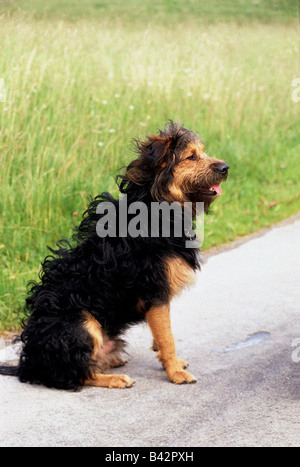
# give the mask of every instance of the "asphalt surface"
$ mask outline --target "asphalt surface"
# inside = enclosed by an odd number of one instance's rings
[[[150,348],[151,336],[146,324],[133,328],[127,333],[129,360],[125,367],[114,372],[126,373],[137,382],[132,388],[123,390],[86,387],[78,392],[59,391],[20,383],[16,378],[0,376],[0,446],[39,446],[176,447],[213,446],[300,446],[300,323],[299,315],[300,297],[300,219],[289,224],[275,228],[235,248],[209,257],[197,279],[196,285],[185,292],[172,303],[172,323],[179,356],[189,362],[191,371],[198,380],[196,384],[178,386],[168,382],[165,374]],[[14,360],[16,349],[6,345],[0,352],[0,362]]]

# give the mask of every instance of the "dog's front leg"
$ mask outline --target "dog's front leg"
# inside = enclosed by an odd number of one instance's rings
[[[179,360],[176,354],[175,343],[171,328],[170,315],[170,304],[159,307],[152,307],[146,314],[146,318],[158,350],[157,356],[161,362],[166,371],[170,381],[177,384],[196,382],[195,376],[183,369],[187,365],[183,360]]]

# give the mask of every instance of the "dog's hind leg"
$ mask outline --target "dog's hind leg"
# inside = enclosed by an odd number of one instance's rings
[[[90,371],[91,375],[84,380],[83,384],[86,386],[90,386],[114,388],[125,388],[130,387],[134,384],[134,380],[125,375],[105,374],[100,373],[96,368],[111,366],[120,366],[125,364],[126,362],[119,354],[120,349],[117,344],[123,341],[105,341],[102,332],[100,323],[88,312],[84,310],[84,315],[85,319],[83,325],[84,330],[89,334],[93,341],[93,349],[91,357],[95,363],[92,370]]]
[[[126,375],[104,374],[100,374],[96,373],[90,378],[85,380],[84,385],[87,386],[105,387],[110,388],[120,388],[122,389],[132,387],[134,381]]]
[[[109,358],[108,363],[111,368],[117,368],[123,366],[127,363],[127,360],[122,357],[118,351],[114,352],[112,352],[109,356]]]
[[[108,352],[106,357],[107,361],[107,365],[112,368],[115,368],[123,366],[127,363],[127,360],[125,359],[121,356],[121,352],[125,352],[124,348],[126,344],[127,343],[123,340],[119,338],[114,338],[116,339],[110,340],[104,344],[104,349],[108,347]],[[111,349],[109,349],[110,345]]]

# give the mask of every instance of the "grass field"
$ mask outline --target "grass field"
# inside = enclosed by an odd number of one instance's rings
[[[272,0],[208,2],[187,0],[157,1],[122,0],[51,2],[0,1],[0,77],[6,83],[6,101],[0,104],[0,253],[1,257],[0,282],[0,330],[17,326],[16,317],[22,308],[27,280],[36,279],[40,263],[47,252],[46,245],[53,246],[59,238],[68,236],[88,203],[88,198],[106,190],[116,192],[113,178],[121,167],[132,159],[131,138],[157,131],[169,119],[178,120],[201,134],[207,142],[207,153],[226,159],[230,166],[230,177],[213,209],[213,215],[206,219],[204,248],[229,241],[300,211],[299,120],[300,103],[292,102],[292,80],[299,76],[299,44],[297,26],[297,1],[278,1]]]

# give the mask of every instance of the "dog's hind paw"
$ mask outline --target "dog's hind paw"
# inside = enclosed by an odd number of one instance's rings
[[[135,382],[134,380],[130,378],[126,375],[111,375],[111,376],[108,387],[111,389],[112,388],[119,388],[121,389],[128,388],[132,387]]]
[[[113,358],[110,363],[110,366],[113,368],[115,368],[123,366],[127,363],[127,360],[121,357],[117,357],[119,358]]]

